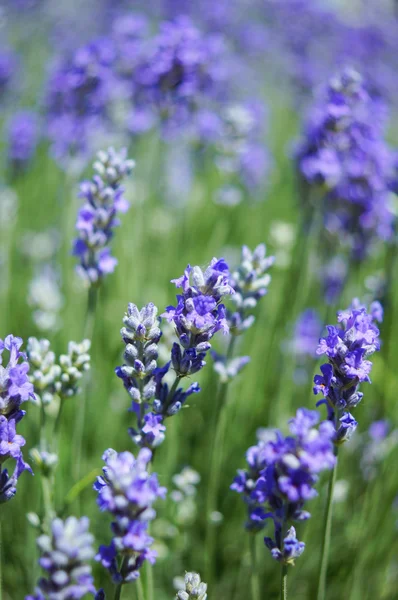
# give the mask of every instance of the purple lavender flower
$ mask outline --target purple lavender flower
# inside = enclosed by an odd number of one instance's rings
[[[174,324],[179,343],[174,343],[171,355],[172,366],[179,377],[188,376],[202,369],[205,364],[204,358],[211,347],[210,341],[216,332],[222,330],[225,334],[229,331],[225,306],[220,302],[224,296],[233,294],[234,290],[229,282],[229,272],[227,263],[222,259],[213,258],[208,268],[203,272],[200,267],[187,267],[183,276],[172,281],[177,287],[182,289],[182,294],[177,296],[177,307],[169,306],[162,316]]]
[[[113,236],[113,229],[120,224],[116,214],[127,212],[129,205],[123,194],[124,191],[120,184],[123,179],[130,174],[134,166],[134,161],[127,159],[127,153],[125,149],[117,153],[113,148],[98,153],[98,161],[93,164],[96,172],[91,181],[82,182],[80,189],[80,196],[86,200],[78,214],[76,225],[78,236],[74,243],[73,253],[81,260],[77,272],[91,285],[98,285],[104,276],[114,271],[117,261],[110,253],[109,244]]]
[[[17,413],[22,402],[26,401],[30,398],[34,398],[33,390],[33,386],[29,381],[28,372],[29,368],[29,364],[25,361],[26,357],[24,353],[19,351],[24,341],[20,338],[9,334],[4,340],[0,340],[0,414],[5,415],[8,419]],[[6,367],[3,366],[3,355],[4,351],[9,351],[9,359]]]
[[[51,535],[41,535],[37,540],[37,544],[41,552],[40,565],[47,572],[47,576],[40,579],[34,595],[27,596],[25,600],[79,600],[89,594],[93,596],[96,592],[91,571],[91,567],[88,563],[94,558],[95,552],[93,548],[94,537],[88,532],[89,522],[87,516],[80,519],[69,517],[64,521],[58,518],[54,519],[51,525]]]
[[[109,118],[109,105],[116,85],[112,69],[112,65],[115,57],[113,45],[108,39],[100,39],[92,42],[76,51],[73,56],[63,60],[53,71],[48,84],[47,99],[47,112],[48,134],[52,142],[55,155],[62,159],[65,155],[90,151],[93,135],[104,129]]]
[[[320,401],[317,405],[326,404],[327,408],[329,421],[333,423],[336,431],[335,443],[341,443],[347,440],[355,430],[357,423],[348,410],[357,406],[364,395],[359,390],[359,383],[364,382],[371,382],[369,377],[372,365],[368,357],[380,349],[379,332],[374,321],[382,318],[382,309],[378,301],[372,304],[370,312],[355,299],[350,308],[337,314],[338,326],[327,325],[328,335],[320,339],[317,351],[318,355],[326,354],[330,362],[321,365],[321,374],[314,377],[314,394],[321,393],[325,399]]]
[[[152,506],[157,499],[165,497],[166,489],[160,486],[156,474],[149,474],[148,467],[152,457],[151,451],[145,447],[139,451],[137,458],[128,452],[118,453],[110,449],[105,452],[103,456],[106,465],[103,469],[103,475],[97,478],[94,488],[98,493],[97,504],[101,510],[111,513],[114,519],[112,526],[113,538],[110,546],[101,546],[96,559],[101,562],[104,567],[108,569],[116,583],[131,582],[139,577],[139,569],[147,559],[152,565],[156,559],[156,553],[150,548],[153,541],[148,532],[148,523],[155,518],[156,514]],[[117,558],[123,558],[122,566],[118,565]]]
[[[19,111],[14,114],[8,125],[8,155],[10,163],[17,169],[25,167],[32,157],[35,151],[38,142],[39,128],[37,115],[31,111]]]
[[[274,438],[259,443],[247,451],[246,457],[248,466],[247,470],[240,470],[230,488],[242,494],[248,509],[248,520],[245,528],[254,533],[264,528],[267,517],[274,521],[275,534],[274,539],[265,538],[265,542],[274,559],[291,565],[304,549],[304,545],[296,539],[294,527],[285,535],[285,528],[290,521],[300,521],[308,519],[310,515],[304,508],[305,503],[318,494],[314,487],[322,470],[334,468],[335,462],[332,442],[335,430],[329,421],[323,421],[318,427],[319,413],[302,408],[297,411],[295,418],[290,420],[289,425],[291,436],[285,437],[280,431],[276,431]]]
[[[370,95],[362,78],[356,71],[345,69],[340,75],[332,79],[320,99],[313,108],[305,131],[304,138],[297,151],[299,169],[304,180],[322,194],[324,204],[323,210],[326,229],[336,238],[338,243],[348,247],[353,257],[360,260],[367,255],[376,240],[389,240],[392,235],[393,214],[389,204],[389,188],[394,157],[384,141],[385,108]]]
[[[216,98],[225,93],[226,70],[224,64],[226,50],[224,41],[220,35],[203,35],[194,25],[188,17],[180,16],[173,21],[161,23],[159,33],[148,42],[142,53],[142,60],[135,68],[132,84],[132,99],[134,107],[130,121],[131,131],[137,131],[137,118],[141,129],[143,111],[147,116],[151,115],[165,126],[169,134],[184,127],[190,126],[192,117],[205,100]]]
[[[15,72],[17,64],[16,57],[10,51],[2,49],[0,52],[0,100],[2,100],[8,88],[13,75]]]

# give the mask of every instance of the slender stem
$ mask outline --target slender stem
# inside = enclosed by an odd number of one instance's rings
[[[74,469],[74,478],[79,479],[81,475],[80,471],[81,467],[82,446],[85,420],[86,407],[91,388],[92,378],[91,373],[88,373],[85,386],[80,403],[79,409],[76,413],[74,443],[75,452]],[[98,288],[90,287],[89,291],[86,316],[84,328],[84,338],[92,340],[94,330],[98,292]]]
[[[2,574],[2,528],[2,515],[0,515],[0,600],[2,600],[2,591],[3,587]]]
[[[147,588],[146,586],[147,592],[147,600],[153,600],[154,596],[154,589],[153,574],[153,570],[152,565],[148,562],[150,561],[146,561],[146,580]]]
[[[49,477],[42,474],[41,477],[41,482],[43,499],[44,511],[43,527],[46,531],[50,526],[51,522],[54,516],[53,501],[53,485],[51,480]]]
[[[280,600],[287,600],[288,595],[287,592],[287,581],[288,567],[287,565],[282,563],[281,568],[281,575],[280,596]]]
[[[121,583],[119,584],[118,584],[115,590],[114,599],[115,600],[120,600],[121,596],[122,587],[122,583]]]
[[[326,581],[330,544],[331,537],[332,515],[333,491],[337,476],[337,469],[338,465],[337,461],[338,455],[338,446],[335,444],[334,451],[336,459],[336,463],[330,475],[328,490],[328,494],[324,522],[323,542],[322,547],[319,571],[319,578],[317,600],[325,600],[326,594]]]
[[[259,579],[256,550],[256,536],[254,533],[250,533],[249,536],[250,547],[251,561],[251,586],[252,600],[260,600],[260,592]]]
[[[214,442],[212,447],[211,458],[210,473],[206,506],[206,514],[207,520],[206,525],[207,529],[206,534],[206,550],[205,557],[206,563],[207,581],[211,583],[213,575],[214,563],[213,559],[216,541],[215,528],[211,521],[211,514],[217,507],[218,487],[222,469],[224,442],[227,425],[227,413],[226,406],[227,402],[228,382],[224,382],[219,385],[216,400],[215,431],[213,438]],[[232,357],[236,340],[236,336],[231,336],[226,355],[228,361]]]
[[[142,583],[141,578],[138,578],[136,582],[137,594],[137,596],[138,600],[145,600],[145,596]]]

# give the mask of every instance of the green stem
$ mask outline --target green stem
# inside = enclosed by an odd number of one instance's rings
[[[149,600],[153,600],[154,596],[154,589],[153,574],[153,570],[152,566],[149,561],[146,561],[146,569],[147,599]]]
[[[326,507],[324,525],[323,540],[320,563],[319,574],[319,578],[317,600],[325,600],[326,596],[326,581],[330,544],[331,537],[332,515],[333,492],[337,476],[337,469],[338,465],[337,461],[338,457],[338,446],[335,444],[334,451],[336,459],[336,463],[330,475],[328,490],[327,504]]]
[[[54,516],[53,501],[53,486],[50,478],[42,474],[41,479],[42,493],[43,497],[44,513],[43,526],[46,531],[49,529],[51,522]]]
[[[250,533],[249,536],[250,547],[251,561],[251,586],[252,600],[260,600],[260,593],[259,578],[257,561],[256,550],[256,536],[254,533]]]
[[[280,599],[283,600],[287,600],[288,595],[287,592],[287,581],[288,567],[286,564],[282,564],[281,567],[281,576],[280,595]]]
[[[121,583],[119,584],[118,584],[115,590],[114,599],[115,600],[120,600],[121,596],[122,587],[122,583]]]
[[[216,401],[215,430],[211,455],[211,460],[207,499],[206,506],[206,515],[207,519],[206,524],[206,549],[205,558],[206,562],[207,582],[211,583],[213,577],[214,565],[214,559],[213,559],[216,541],[216,535],[215,527],[211,522],[211,515],[217,508],[218,487],[222,469],[224,440],[227,426],[227,402],[228,382],[224,382],[219,385]],[[226,354],[227,360],[232,358],[234,347],[236,340],[236,336],[231,336]]]
[[[74,478],[79,479],[81,475],[81,466],[82,448],[84,429],[86,408],[88,399],[91,389],[92,378],[91,373],[89,373],[86,380],[86,384],[82,396],[79,409],[76,413],[74,442],[73,445],[75,449],[74,470]],[[90,287],[88,297],[87,309],[84,330],[84,338],[87,339],[92,340],[94,330],[98,292],[98,288]]]
[[[137,596],[138,600],[145,600],[145,596],[141,579],[139,578],[138,577],[136,584],[137,592]]]

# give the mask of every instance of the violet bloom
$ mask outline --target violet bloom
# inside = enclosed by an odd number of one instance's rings
[[[361,76],[354,70],[346,69],[338,76],[333,78],[313,108],[304,133],[304,137],[297,151],[297,159],[300,172],[304,179],[322,198],[325,227],[340,246],[347,247],[354,259],[361,260],[368,255],[376,240],[391,240],[392,233],[393,215],[389,202],[389,189],[393,165],[393,156],[384,139],[385,107],[371,96]]]
[[[47,97],[47,112],[48,134],[53,146],[54,154],[61,159],[66,155],[90,151],[93,136],[105,128],[109,117],[109,106],[116,86],[112,69],[114,58],[114,51],[112,43],[106,39],[98,39],[77,50],[73,56],[63,60],[53,71],[48,84]]]
[[[113,539],[110,546],[101,546],[96,559],[101,562],[104,567],[108,569],[115,583],[128,583],[138,578],[140,568],[147,559],[153,565],[156,559],[156,552],[151,549],[153,539],[148,532],[149,522],[154,519],[156,515],[153,505],[158,498],[164,498],[166,494],[166,489],[160,486],[156,474],[149,474],[148,467],[153,456],[149,449],[144,448],[139,451],[136,459],[130,452],[118,453],[111,449],[107,450],[103,456],[106,465],[103,469],[103,475],[97,478],[94,488],[98,493],[97,503],[100,509],[110,513],[114,520],[112,524]]]
[[[234,290],[229,281],[229,271],[228,266],[224,259],[213,258],[208,268],[203,272],[201,268],[188,266],[183,276],[171,281],[183,291],[177,298],[177,307],[169,306],[163,316],[174,325],[179,342],[173,344],[171,356],[172,365],[178,377],[184,377],[193,374],[202,369],[205,364],[204,358],[211,347],[210,341],[216,332],[221,330],[226,335],[229,331],[225,306],[221,303],[222,297],[234,294]]]
[[[37,540],[37,544],[41,552],[39,563],[43,570],[47,571],[46,576],[39,579],[34,595],[27,596],[25,600],[80,600],[88,594],[95,595],[96,591],[93,582],[93,578],[89,562],[94,558],[95,552],[93,548],[94,537],[89,533],[89,519],[85,517],[78,519],[74,517],[69,517],[64,521],[58,518],[54,519],[51,525],[51,535],[41,535]]]
[[[0,51],[0,100],[2,100],[7,91],[8,88],[13,75],[16,69],[16,57],[12,53],[4,49]]]
[[[296,539],[295,529],[291,526],[286,535],[286,527],[293,521],[302,521],[310,518],[310,513],[304,509],[306,502],[318,494],[314,487],[321,471],[334,468],[335,460],[333,452],[333,444],[334,428],[328,420],[319,424],[319,413],[302,408],[298,410],[295,417],[289,423],[291,435],[286,437],[280,431],[276,431],[274,437],[267,441],[261,441],[255,446],[248,449],[246,456],[248,468],[239,472],[230,488],[242,494],[248,509],[247,529],[254,533],[263,529],[268,518],[273,519],[275,532],[274,538],[266,537],[264,540],[274,559],[287,564],[294,564],[294,560],[304,551],[304,544]]]
[[[319,340],[317,355],[327,354],[328,362],[320,366],[321,374],[314,377],[314,394],[321,393],[325,399],[317,403],[327,405],[328,418],[335,428],[335,443],[339,444],[347,440],[356,429],[357,423],[349,411],[357,406],[363,397],[363,393],[358,390],[361,382],[370,382],[370,375],[372,364],[367,358],[380,349],[379,332],[374,322],[382,320],[382,309],[380,303],[375,302],[371,305],[370,312],[355,299],[350,308],[337,314],[338,326],[327,325],[328,334]]]
[[[221,36],[212,34],[205,35],[199,31],[188,17],[180,16],[173,21],[161,23],[159,34],[147,42],[145,52],[143,52],[141,63],[137,65],[133,74],[132,87],[132,99],[134,108],[130,121],[132,132],[137,128],[136,119],[142,122],[142,113],[151,114],[166,127],[168,133],[190,126],[192,117],[205,100],[216,98],[225,93],[226,71],[224,63],[224,57],[226,53],[225,43]]]
[[[110,253],[109,244],[113,236],[114,230],[120,223],[117,214],[128,211],[129,205],[123,194],[125,190],[121,186],[121,181],[130,174],[134,166],[134,161],[127,159],[127,152],[124,148],[118,154],[113,148],[98,153],[98,161],[93,164],[96,173],[90,181],[83,182],[80,187],[80,195],[85,201],[78,214],[76,225],[78,236],[74,243],[73,252],[81,261],[77,271],[87,282],[91,286],[99,285],[103,277],[114,271],[117,261]]]
[[[204,273],[201,268],[188,266],[183,276],[173,281],[177,288],[182,288],[182,294],[177,296],[177,307],[169,306],[163,316],[174,325],[178,341],[173,344],[169,361],[164,366],[158,366],[158,345],[161,335],[156,308],[151,302],[139,310],[136,305],[130,303],[124,318],[124,326],[121,331],[122,337],[126,347],[124,354],[124,364],[116,369],[117,376],[121,378],[132,400],[131,410],[137,417],[137,427],[128,429],[133,440],[138,446],[154,448],[164,441],[166,428],[164,424],[165,419],[178,413],[189,397],[201,390],[195,381],[185,389],[178,386],[181,380],[194,374],[204,367],[206,353],[211,347],[210,340],[219,331],[228,332],[225,309],[221,301],[224,296],[234,293],[229,281],[228,266],[224,260],[214,258]],[[175,373],[174,383],[169,387],[166,377],[173,369]]]
[[[32,157],[35,151],[38,142],[39,128],[37,115],[31,111],[19,111],[14,114],[8,125],[8,154],[9,162],[17,169],[25,167]]]

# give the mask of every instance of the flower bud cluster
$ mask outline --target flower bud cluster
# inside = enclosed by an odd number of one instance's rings
[[[95,552],[93,548],[94,537],[89,533],[89,521],[87,517],[79,519],[72,516],[63,521],[57,518],[52,521],[50,535],[42,535],[36,540],[41,553],[39,564],[47,573],[46,577],[40,579],[34,594],[27,596],[25,600],[78,599],[82,598],[89,594],[94,595],[96,591],[93,582],[91,567],[88,563],[94,558]]]
[[[74,243],[73,254],[79,258],[80,262],[78,269],[79,274],[87,281],[88,285],[98,285],[104,276],[114,271],[117,261],[110,253],[109,244],[113,236],[114,230],[120,223],[116,214],[126,212],[130,206],[123,195],[124,191],[120,184],[123,179],[129,175],[134,167],[134,161],[127,159],[127,152],[124,148],[118,154],[112,147],[105,151],[98,152],[98,161],[93,165],[96,172],[91,181],[82,182],[80,189],[80,196],[84,199],[84,203],[78,214],[76,225],[78,236]]]
[[[368,357],[380,349],[379,332],[374,321],[382,321],[383,309],[378,301],[371,304],[370,312],[355,299],[350,308],[337,314],[338,326],[329,325],[327,329],[328,335],[320,339],[317,351],[318,355],[326,354],[328,362],[320,366],[321,374],[314,377],[314,394],[321,393],[325,398],[316,405],[327,404],[328,418],[333,424],[335,428],[335,443],[340,444],[348,440],[357,427],[357,422],[349,411],[357,406],[362,399],[363,393],[358,390],[361,382],[370,382],[370,375],[372,364]]]
[[[152,458],[151,450],[142,447],[136,458],[129,452],[118,453],[111,449],[107,450],[102,457],[106,465],[103,469],[103,475],[97,478],[94,488],[98,493],[97,504],[101,510],[111,513],[114,519],[112,526],[113,538],[110,546],[101,546],[96,559],[101,562],[104,567],[108,569],[116,583],[127,583],[138,578],[141,566],[147,559],[152,565],[156,559],[156,552],[150,549],[153,539],[148,532],[149,522],[155,518],[156,514],[152,506],[157,499],[165,497],[166,489],[160,486],[156,474],[149,474],[148,467]],[[122,563],[118,562],[119,557],[123,559]]]
[[[30,466],[24,462],[21,448],[25,445],[26,441],[22,436],[16,433],[16,426],[25,415],[25,411],[20,408],[22,403],[34,397],[33,387],[28,378],[29,365],[26,361],[26,355],[20,351],[23,342],[21,338],[9,334],[4,340],[0,340],[0,503],[8,501],[15,495],[18,477],[26,470],[32,472]],[[7,468],[3,468],[3,464],[11,458],[15,461],[14,473],[10,476]],[[3,357],[5,350],[9,354],[7,366],[3,366]]]
[[[207,584],[201,581],[200,574],[192,572],[186,572],[184,581],[185,585],[185,590],[180,590],[176,596],[176,600],[207,600]]]
[[[304,509],[305,503],[316,495],[315,485],[322,470],[334,468],[335,462],[333,447],[334,428],[329,421],[323,421],[318,427],[319,413],[302,408],[297,411],[296,415],[289,423],[291,435],[286,437],[278,430],[269,441],[260,441],[258,445],[248,449],[246,456],[248,466],[246,470],[239,470],[231,488],[242,495],[248,509],[248,520],[245,528],[254,533],[264,528],[267,518],[273,519],[275,532],[274,538],[265,538],[265,543],[276,560],[291,565],[304,549],[304,545],[296,539],[294,528],[291,528],[285,538],[285,527],[292,521],[302,521],[310,518],[310,513]]]

